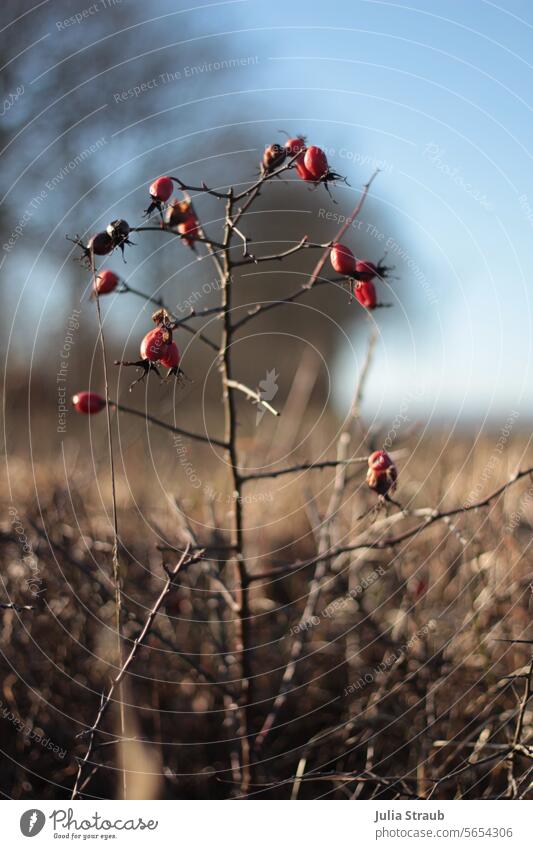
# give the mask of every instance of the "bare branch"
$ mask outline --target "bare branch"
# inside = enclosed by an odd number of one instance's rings
[[[299,299],[309,292],[311,287],[306,283],[300,287],[290,295],[285,298],[263,304],[259,304],[249,310],[247,314],[233,324],[233,331],[236,331],[258,315],[270,310],[295,301]],[[315,283],[313,288],[331,282],[328,280],[320,280]]]
[[[133,409],[109,399],[109,404],[120,411],[140,418],[166,430],[189,438],[203,443],[215,445],[222,448],[227,448],[227,444],[225,441],[195,433],[179,427],[172,425],[154,417],[145,412]]]
[[[347,465],[367,463],[368,459],[368,455],[362,457],[358,457],[342,460],[331,460],[313,463],[304,463],[269,472],[260,472],[242,475],[240,479],[244,482],[252,481],[260,479],[273,478],[304,471],[317,470],[328,468],[334,468],[340,465]]]
[[[257,404],[262,406],[272,414],[277,417],[281,414],[266,401],[261,396],[260,392],[251,389],[243,383],[242,383],[232,379],[225,381],[225,385],[231,388],[241,392],[246,395],[247,398]]]
[[[351,214],[337,232],[332,242],[339,242],[346,231],[353,223],[357,218],[362,209],[370,188],[380,169],[377,169],[364,186],[359,199]],[[325,248],[324,252],[314,268],[308,283],[309,288],[314,286],[329,256],[329,248]]]
[[[330,249],[334,242],[322,243],[313,243],[308,241],[308,236],[305,235],[298,243],[289,249],[275,254],[263,256],[252,256],[249,258],[234,262],[234,267],[265,262],[277,261],[281,261],[285,258],[294,254],[302,250],[311,249]]]
[[[83,736],[89,734],[89,743],[84,758],[80,761],[76,781],[70,798],[76,799],[80,791],[80,784],[84,768],[93,753],[95,733],[99,730],[101,723],[107,712],[112,701],[115,690],[120,685],[151,630],[154,621],[163,603],[173,587],[174,581],[181,567],[203,559],[203,553],[201,552],[189,558],[187,549],[174,568],[168,574],[167,579],[159,596],[148,614],[144,625],[134,642],[129,654],[112,683],[105,698],[103,698],[94,723]]]

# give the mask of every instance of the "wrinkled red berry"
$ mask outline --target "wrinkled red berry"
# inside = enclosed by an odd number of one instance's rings
[[[396,467],[394,463],[386,451],[379,450],[372,453],[368,459],[368,465],[369,467],[366,478],[367,485],[373,490],[381,495],[385,495],[395,489],[398,475]]]
[[[177,227],[178,225],[196,217],[191,201],[184,200],[180,201],[176,199],[172,199],[165,210],[164,219],[165,224],[170,227]]]
[[[328,175],[329,169],[327,158],[323,150],[316,146],[309,146],[306,150],[303,162],[307,170],[317,182]]]
[[[292,159],[294,157],[298,154],[302,154],[294,161],[299,162],[304,159],[305,149],[305,139],[302,137],[295,137],[293,138],[289,138],[285,143],[284,148],[288,157]]]
[[[356,298],[362,305],[368,309],[374,309],[377,304],[377,296],[375,286],[371,280],[358,280],[354,285],[354,294]]]
[[[171,178],[167,176],[163,176],[156,179],[150,186],[149,190],[151,198],[155,201],[163,203],[167,201],[171,197],[173,190],[173,182]]]
[[[101,295],[107,294],[113,291],[121,280],[113,271],[106,269],[99,272],[93,284],[94,291]]]
[[[141,343],[140,350],[140,355],[143,360],[148,360],[152,362],[157,362],[167,355],[171,336],[170,331],[162,327],[157,327],[146,334]]]
[[[286,149],[277,143],[275,143],[268,146],[264,151],[261,163],[261,171],[263,175],[271,173],[273,171],[283,163],[287,155]]]
[[[167,345],[167,349],[163,357],[161,357],[160,362],[163,367],[170,369],[178,369],[181,358],[180,352],[176,343],[172,341]]]
[[[310,182],[316,182],[315,177],[310,173],[306,167],[303,161],[297,161],[295,168],[298,175],[302,180]]]
[[[114,243],[112,238],[107,232],[103,231],[92,236],[89,240],[86,250],[89,255],[92,253],[95,255],[105,255],[111,252],[114,246]]]
[[[106,406],[106,402],[103,397],[96,393],[86,391],[82,391],[74,395],[72,399],[73,405],[77,412],[85,414],[94,414],[99,412]]]
[[[337,273],[349,276],[353,275],[355,268],[355,258],[351,250],[347,247],[336,242],[332,247],[330,253],[330,259],[332,266]]]
[[[194,215],[191,215],[184,221],[178,224],[177,228],[183,239],[189,246],[192,246],[198,233],[198,223]]]
[[[378,275],[379,271],[375,264],[368,260],[361,260],[357,259],[355,266],[355,270],[358,280],[373,280]]]

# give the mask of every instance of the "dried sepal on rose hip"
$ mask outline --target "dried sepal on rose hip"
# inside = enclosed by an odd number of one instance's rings
[[[75,394],[72,398],[73,405],[76,411],[83,414],[94,414],[100,412],[106,405],[106,401],[103,397],[96,393],[87,391],[83,391]]]
[[[173,192],[174,185],[171,177],[167,176],[161,176],[152,182],[149,188],[149,192],[151,200],[149,207],[145,210],[145,214],[149,215],[156,209],[161,213],[163,204],[169,200]]]
[[[367,259],[356,259],[354,275],[355,279],[363,281],[372,281],[376,278],[383,280],[387,278],[394,267],[387,266],[381,261],[376,265],[375,263]]]
[[[355,265],[355,273],[358,280],[373,280],[378,274],[378,267],[374,263],[369,260],[363,259],[357,259]]]
[[[367,485],[378,494],[382,496],[387,496],[395,491],[398,475],[396,466],[387,452],[383,450],[376,450],[368,457],[368,470],[366,478]]]
[[[330,253],[330,261],[333,268],[337,273],[350,277],[353,275],[356,263],[355,258],[350,248],[339,243],[335,243],[332,247]]]

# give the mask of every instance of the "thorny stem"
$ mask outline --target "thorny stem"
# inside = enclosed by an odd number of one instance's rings
[[[241,795],[247,795],[251,781],[251,761],[248,735],[250,726],[250,707],[253,702],[252,689],[250,617],[250,584],[253,579],[248,571],[244,557],[243,511],[242,488],[244,483],[259,476],[242,476],[239,471],[237,443],[237,417],[236,392],[241,391],[257,403],[261,403],[276,416],[278,412],[265,402],[258,393],[233,378],[232,361],[233,333],[246,322],[263,311],[278,306],[278,302],[259,306],[238,322],[232,324],[232,271],[235,266],[254,262],[255,258],[246,255],[242,262],[232,261],[232,238],[235,233],[243,240],[245,255],[248,242],[236,225],[258,196],[264,183],[280,175],[292,167],[298,156],[296,156],[272,172],[263,176],[237,195],[231,186],[225,193],[210,189],[204,183],[201,187],[189,186],[176,177],[171,177],[183,191],[186,199],[190,200],[189,191],[208,193],[226,203],[225,225],[222,244],[205,236],[202,226],[198,224],[198,242],[204,244],[213,261],[221,283],[221,308],[213,312],[221,312],[222,328],[220,347],[218,351],[223,392],[225,427],[225,440],[215,440],[174,427],[145,414],[116,403],[117,409],[142,417],[161,427],[203,442],[211,442],[224,448],[228,454],[233,493],[231,548],[238,573],[236,642],[241,661],[242,679],[241,706]],[[328,257],[332,242],[337,241],[351,224],[361,209],[371,184],[377,171],[364,187],[355,209],[330,243],[310,244],[305,236],[297,245],[278,255],[259,257],[260,262],[281,259],[307,247],[323,248],[323,252],[306,284],[280,303],[292,303],[314,286],[328,281],[318,278]],[[329,536],[329,527],[335,516],[344,485],[347,459],[341,450],[336,461],[314,464],[309,468],[318,468],[332,465],[336,466],[336,483],[328,516],[321,534],[320,555]],[[320,592],[320,574],[325,567],[320,556],[316,562],[315,578],[308,603],[312,604]],[[169,232],[168,228],[148,226],[135,229]],[[288,473],[295,470],[291,467],[286,470],[280,470],[271,476]],[[112,402],[108,400],[107,415],[110,426],[110,407]],[[176,321],[176,326],[185,326],[186,319]],[[244,204],[234,211],[235,203],[242,200]],[[147,296],[149,300],[159,305],[160,301]],[[94,731],[90,746],[92,751]],[[88,761],[89,750],[84,762]],[[213,348],[213,343],[205,339]]]
[[[376,169],[368,181],[364,186],[358,201],[351,214],[337,232],[332,242],[338,242],[346,231],[352,224],[358,216],[364,204],[372,183],[379,173],[379,169]],[[307,284],[309,288],[313,287],[318,279],[325,264],[329,256],[330,248],[326,247],[315,267]]]
[[[335,468],[340,465],[346,465],[367,463],[368,458],[368,454],[363,457],[354,457],[343,460],[330,460],[313,463],[303,463],[268,472],[260,472],[247,474],[240,477],[243,482],[269,478],[275,478],[289,474],[313,470],[318,470],[328,468]]]
[[[118,553],[119,538],[118,527],[118,516],[116,498],[116,484],[112,432],[109,399],[109,385],[106,347],[100,305],[100,298],[97,286],[94,252],[90,252],[90,263],[93,280],[93,290],[95,294],[96,307],[101,345],[106,403],[106,416],[111,483],[113,519],[113,538],[112,561],[115,602],[115,624],[117,636],[117,653],[118,665],[122,666],[121,611],[121,580]],[[123,693],[122,687],[119,687],[119,708],[121,736],[125,737],[125,715]],[[123,799],[127,799],[127,781],[125,768],[122,768],[122,791]]]
[[[321,243],[312,243],[308,241],[308,237],[304,236],[297,244],[286,250],[276,254],[259,256],[248,257],[234,262],[234,266],[240,266],[265,262],[277,261],[281,261],[285,258],[306,249],[325,249],[329,251],[331,249],[333,242]]]
[[[251,779],[250,766],[250,753],[248,735],[251,694],[250,637],[249,578],[243,552],[243,512],[241,492],[242,482],[238,469],[237,436],[237,428],[235,388],[232,376],[232,359],[231,352],[233,328],[231,319],[232,297],[232,264],[230,250],[232,231],[233,195],[231,189],[226,202],[226,221],[224,231],[224,248],[222,252],[223,274],[221,281],[222,287],[223,328],[219,355],[223,390],[225,425],[225,440],[229,457],[233,495],[233,525],[231,538],[239,581],[238,593],[237,636],[237,650],[241,656],[242,684],[241,706],[242,710],[241,739],[242,763],[241,788],[242,795],[247,795]]]

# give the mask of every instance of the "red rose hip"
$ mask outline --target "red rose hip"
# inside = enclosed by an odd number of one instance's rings
[[[114,243],[112,238],[107,232],[103,231],[92,236],[88,242],[86,250],[88,254],[101,255],[105,255],[111,252],[114,246]]]
[[[140,353],[142,360],[148,360],[151,362],[157,362],[167,355],[171,338],[170,332],[166,328],[158,327],[148,332],[142,340],[140,348]]]
[[[355,268],[355,258],[351,250],[347,247],[336,242],[332,247],[330,253],[330,257],[331,265],[337,273],[349,276],[353,275]]]
[[[98,273],[93,284],[93,290],[100,295],[108,294],[116,288],[120,281],[119,276],[109,269],[105,269]]]
[[[173,182],[171,178],[167,176],[163,176],[156,179],[150,186],[149,192],[152,199],[161,203],[165,202],[171,197],[173,190]]]
[[[106,402],[104,398],[98,394],[93,392],[83,391],[74,395],[72,399],[73,405],[77,412],[85,414],[94,414],[99,412],[106,406]]]
[[[386,451],[379,450],[372,453],[368,459],[368,465],[369,467],[366,478],[367,485],[374,491],[380,495],[384,496],[395,489],[398,476],[396,466]]]
[[[308,170],[304,165],[303,161],[297,161],[295,168],[298,175],[302,180],[309,182],[316,182],[315,177]]]
[[[368,260],[363,259],[361,260],[356,260],[355,270],[358,280],[372,280],[379,274],[378,269],[375,264]]]
[[[375,286],[371,280],[359,280],[355,283],[353,291],[356,298],[365,308],[372,310],[377,306],[377,298]]]
[[[167,345],[167,349],[163,357],[161,357],[160,362],[163,367],[173,370],[178,370],[181,358],[180,352],[176,343],[172,341]]]
[[[323,150],[316,146],[311,146],[306,149],[303,163],[308,172],[311,174],[316,181],[326,178],[329,172],[329,168],[326,155]]]
[[[287,156],[292,159],[294,157],[298,154],[301,155],[294,161],[299,162],[304,159],[305,151],[305,139],[302,137],[295,137],[288,139],[284,146]]]

